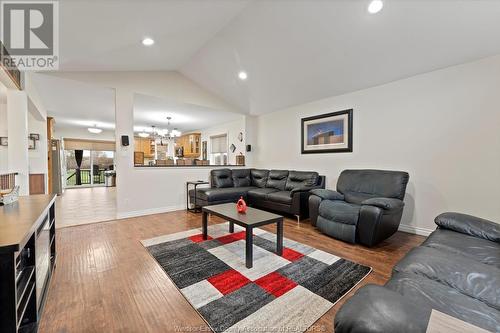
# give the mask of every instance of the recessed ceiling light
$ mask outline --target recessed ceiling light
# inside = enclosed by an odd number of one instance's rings
[[[244,71],[240,71],[238,74],[239,79],[242,80],[246,80],[248,78],[248,74]]]
[[[156,42],[151,38],[147,37],[142,40],[142,44],[146,46],[151,46]]]
[[[90,133],[98,134],[102,132],[102,129],[97,127],[95,124],[94,127],[91,127],[87,128]]]
[[[372,0],[369,5],[368,8],[368,12],[372,14],[378,13],[378,12],[382,10],[383,6],[384,5],[382,0]]]

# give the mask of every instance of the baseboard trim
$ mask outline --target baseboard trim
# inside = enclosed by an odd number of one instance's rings
[[[400,225],[398,229],[398,230],[403,232],[415,234],[423,236],[428,236],[435,230],[426,228],[412,226],[401,224]]]
[[[121,219],[150,215],[163,213],[181,210],[185,209],[185,206],[181,205],[177,205],[179,206],[175,206],[161,207],[149,209],[133,211],[118,213],[117,214],[117,219]]]

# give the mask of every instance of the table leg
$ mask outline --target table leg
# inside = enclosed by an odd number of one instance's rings
[[[186,210],[189,211],[189,184],[186,184]]]
[[[195,184],[194,187],[194,211],[196,214],[197,210],[197,184]]]
[[[251,268],[253,267],[253,230],[251,227],[247,227],[246,230],[246,267],[250,269]]]
[[[233,222],[229,222],[229,231],[230,233],[234,233],[234,224]]]
[[[208,238],[208,221],[207,217],[208,213],[204,211],[202,213],[202,224],[203,240],[207,240]]]
[[[282,256],[283,252],[283,219],[282,219],[278,222],[277,223],[277,254],[280,256]]]

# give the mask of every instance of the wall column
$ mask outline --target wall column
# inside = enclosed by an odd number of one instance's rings
[[[117,178],[116,190],[117,214],[119,217],[121,213],[129,211],[130,200],[141,195],[130,181],[129,177],[133,177],[134,165],[134,134],[133,127],[134,117],[133,113],[134,105],[134,93],[125,89],[115,89],[115,126],[116,148],[115,159]],[[129,138],[129,146],[121,146],[121,135],[127,135]]]
[[[8,89],[6,94],[7,98],[7,116],[8,138],[8,166],[9,172],[18,172],[16,182],[20,187],[20,195],[29,195],[29,175],[28,134],[28,99],[25,92],[11,89]]]

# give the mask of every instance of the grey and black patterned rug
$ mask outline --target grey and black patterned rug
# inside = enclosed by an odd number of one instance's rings
[[[357,284],[370,273],[371,268],[361,265],[309,246],[284,238],[283,256],[275,255],[276,243],[276,235],[260,229],[254,229],[253,268],[249,269],[245,267],[245,233],[243,229],[235,225],[235,233],[229,233],[229,223],[208,226],[209,240],[202,241],[201,229],[194,229],[141,241],[185,297],[215,332],[304,332]]]

